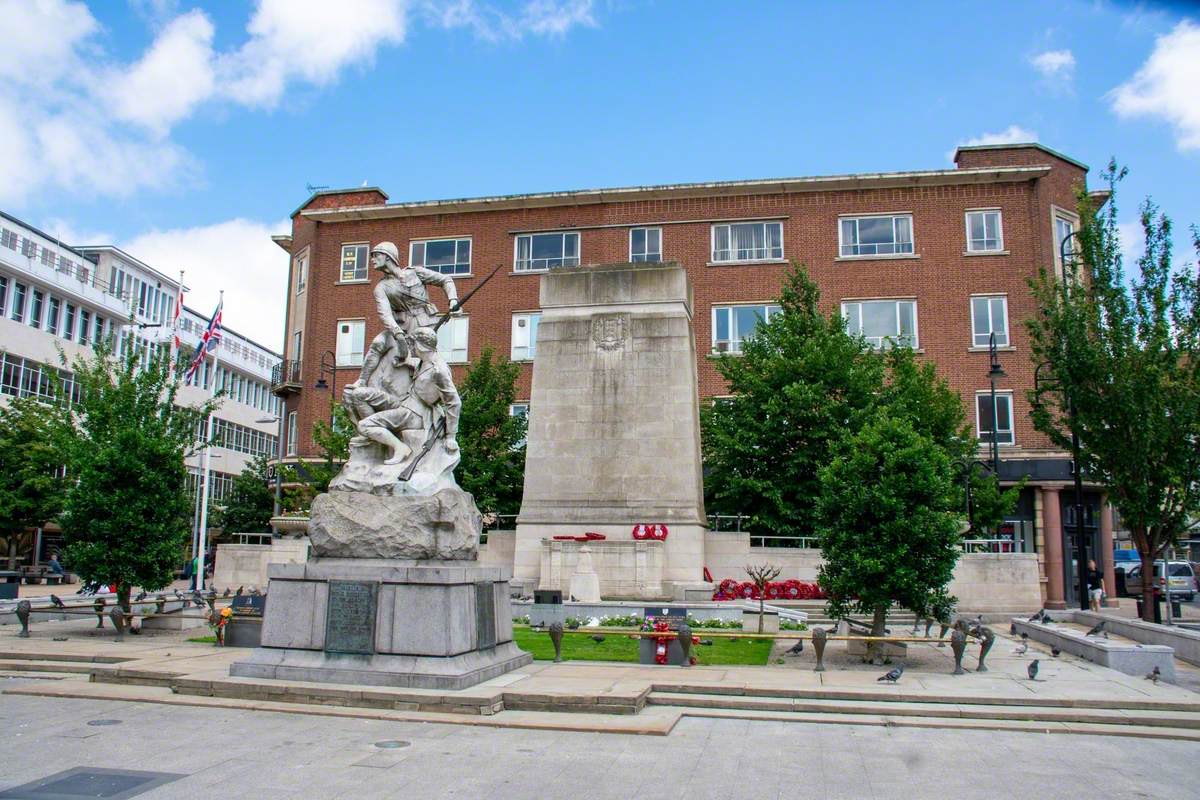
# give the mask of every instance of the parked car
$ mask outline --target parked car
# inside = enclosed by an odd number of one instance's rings
[[[1196,576],[1191,564],[1185,561],[1171,561],[1169,567],[1169,578],[1170,584],[1169,591],[1172,596],[1177,596],[1187,602],[1191,602],[1194,598],[1197,590]],[[1142,594],[1142,584],[1143,578],[1141,565],[1139,564],[1127,570],[1125,579],[1127,592],[1131,595],[1136,597]],[[1155,561],[1155,582],[1157,589],[1161,594],[1163,583],[1163,575],[1164,561]]]
[[[1140,555],[1135,549],[1115,549],[1113,555],[1113,565],[1115,571],[1128,572],[1128,570],[1135,566],[1140,565]]]

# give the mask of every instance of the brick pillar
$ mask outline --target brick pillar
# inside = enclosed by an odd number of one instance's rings
[[[1104,587],[1107,598],[1106,603],[1110,608],[1118,606],[1113,558],[1114,545],[1113,538],[1113,511],[1107,500],[1106,495],[1101,497],[1099,550],[1097,561],[1102,566]]]
[[[1060,610],[1066,608],[1063,581],[1063,532],[1061,520],[1061,509],[1059,497],[1060,487],[1054,486],[1040,487],[1042,494],[1043,523],[1045,547],[1045,566],[1047,581],[1046,608]]]

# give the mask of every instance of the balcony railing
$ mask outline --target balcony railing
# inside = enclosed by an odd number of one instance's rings
[[[282,361],[273,367],[271,379],[271,391],[276,394],[284,394],[301,391],[301,362],[291,359]]]

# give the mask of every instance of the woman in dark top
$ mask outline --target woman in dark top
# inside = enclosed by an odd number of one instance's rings
[[[1087,573],[1087,586],[1090,604],[1091,609],[1096,612],[1100,612],[1100,606],[1103,595],[1103,575],[1097,568],[1096,562],[1089,559]]]

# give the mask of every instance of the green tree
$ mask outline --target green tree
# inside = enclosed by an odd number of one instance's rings
[[[345,408],[336,404],[332,409],[332,424],[320,419],[313,423],[313,439],[323,457],[309,460],[297,458],[295,463],[284,466],[281,477],[285,487],[282,492],[282,508],[286,514],[307,514],[313,500],[319,494],[327,491],[330,483],[338,474],[349,457],[349,442],[356,432],[354,424]]]
[[[171,372],[166,358],[157,353],[146,368],[140,367],[138,350],[130,348],[118,358],[102,343],[88,357],[79,357],[71,364],[78,390],[76,403],[68,403],[59,390],[57,432],[64,444],[68,474],[73,478],[60,519],[66,543],[65,558],[86,581],[117,585],[119,602],[128,609],[130,589],[135,585],[154,590],[169,584],[189,536],[193,503],[186,489],[185,456],[199,445],[197,431],[215,404],[213,400],[197,408],[177,405],[178,377]]]
[[[6,406],[0,406],[0,531],[7,540],[9,569],[15,569],[19,551],[31,545],[29,531],[56,518],[61,510],[65,495],[65,483],[61,476],[64,455],[55,435],[54,419],[50,408],[33,398],[14,399]]]
[[[910,420],[883,411],[840,445],[838,456],[820,470],[821,491],[817,504],[823,562],[817,579],[828,596],[829,614],[838,618],[852,611],[873,614],[872,635],[883,636],[888,608],[896,602],[920,616],[946,617],[955,600],[946,591],[961,549],[962,505],[955,478],[955,465],[948,450],[917,431]],[[873,642],[869,648],[873,660],[879,661],[878,649]]]
[[[458,432],[461,460],[456,470],[456,478],[460,486],[474,496],[477,505],[482,511],[513,515],[518,512],[523,491],[526,421],[524,417],[511,415],[510,408],[516,397],[516,380],[520,371],[519,365],[494,356],[491,348],[485,348],[478,359],[470,366],[460,388],[462,408]]]
[[[1200,284],[1191,270],[1173,265],[1171,222],[1148,200],[1140,207],[1145,246],[1133,277],[1124,272],[1117,220],[1116,185],[1126,173],[1113,161],[1103,175],[1113,192],[1103,213],[1098,213],[1084,191],[1078,197],[1081,224],[1072,263],[1079,274],[1063,281],[1046,269],[1032,282],[1039,312],[1027,322],[1033,360],[1041,365],[1046,381],[1030,394],[1034,425],[1060,447],[1069,448],[1073,431],[1081,444],[1079,468],[1092,481],[1102,485],[1133,536],[1145,575],[1153,575],[1153,565],[1200,511]],[[1146,581],[1143,618],[1153,619],[1152,582]],[[1200,234],[1193,228],[1193,246],[1200,255]]]
[[[222,527],[226,533],[246,533],[269,532],[274,503],[273,488],[267,476],[267,457],[259,454],[233,480],[222,515]]]

